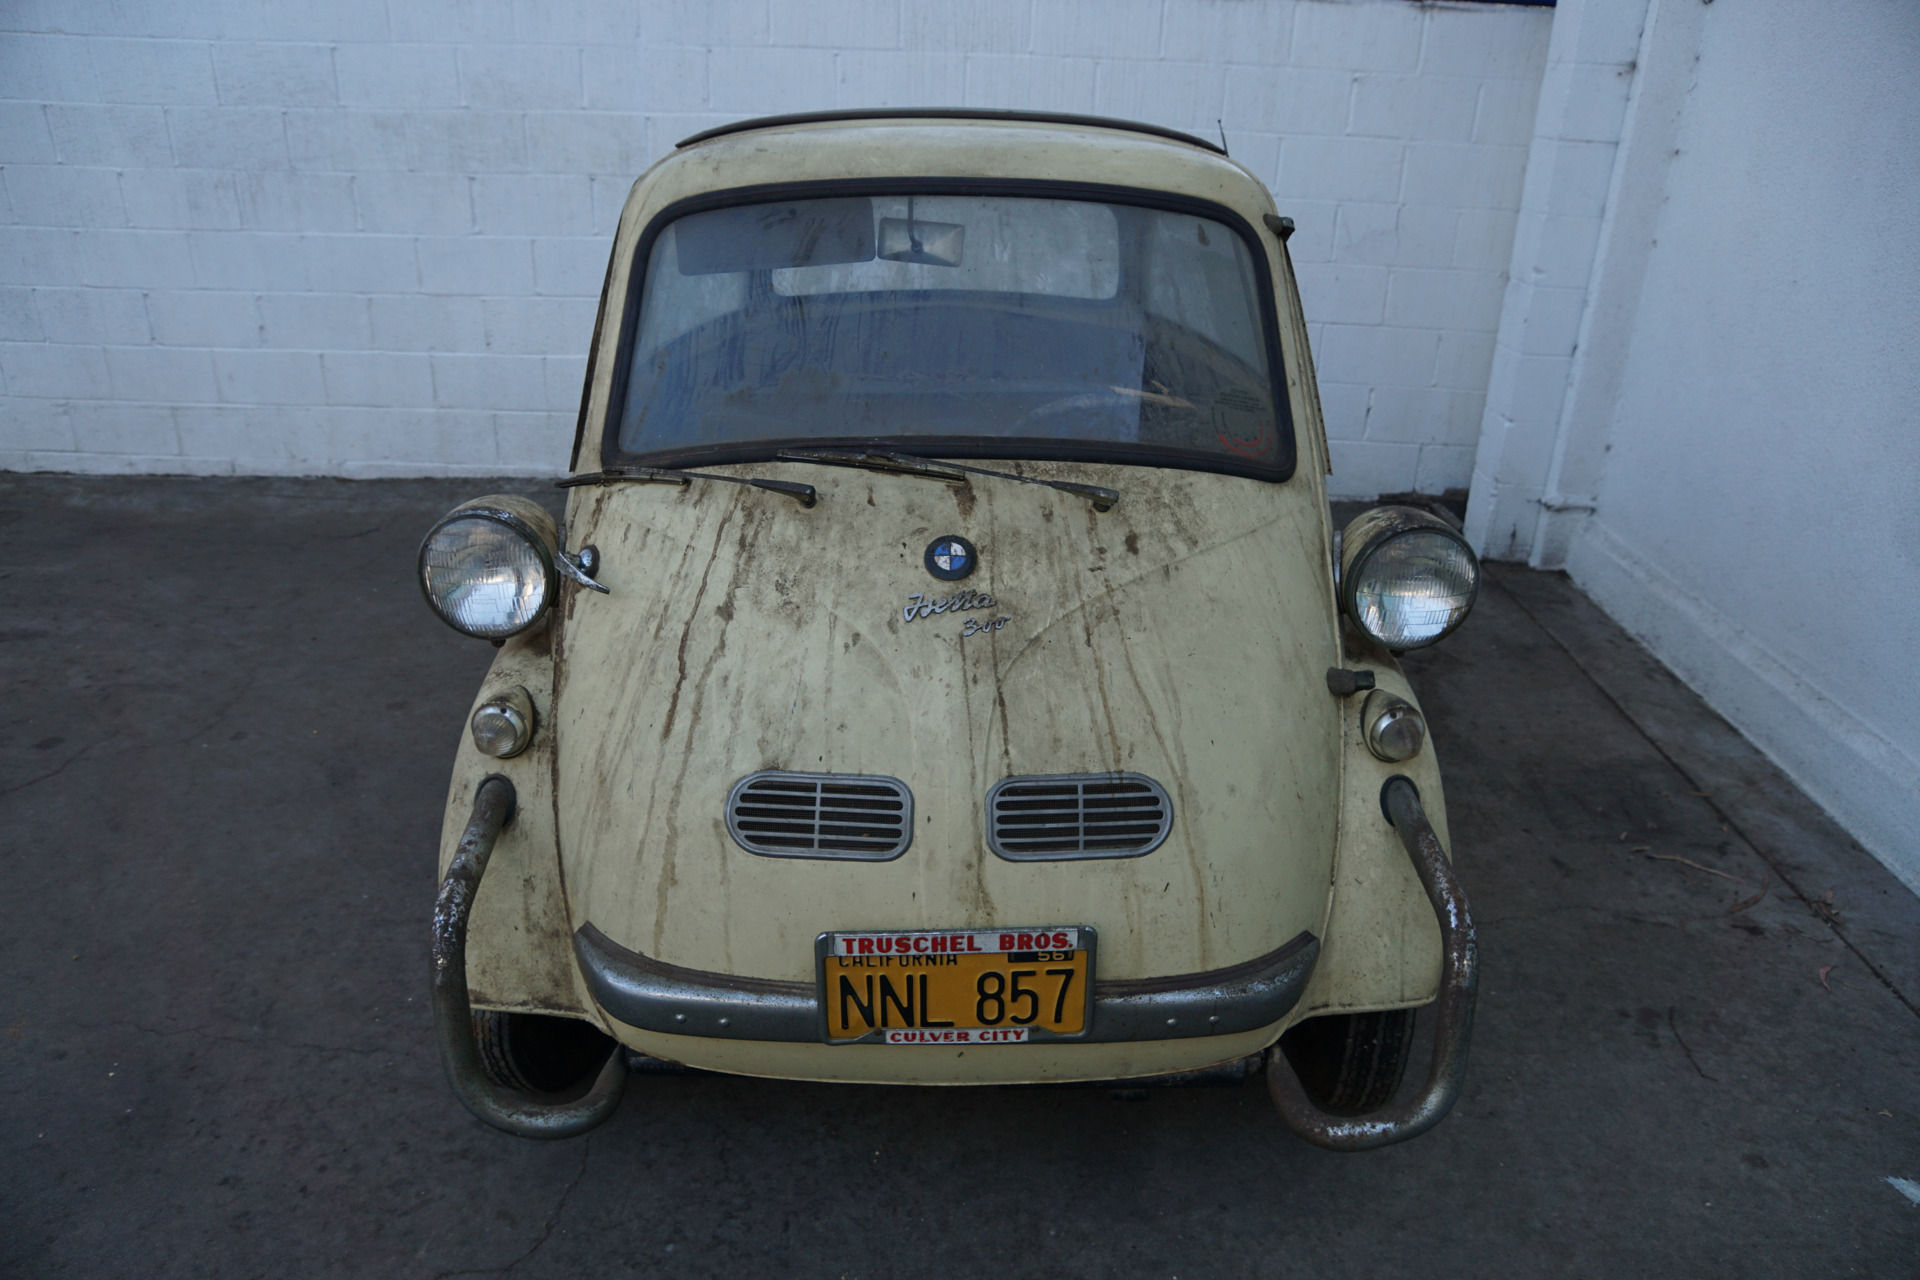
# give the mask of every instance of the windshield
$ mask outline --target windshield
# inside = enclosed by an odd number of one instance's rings
[[[879,440],[903,450],[959,456],[1072,457],[1242,470],[1275,478],[1291,469],[1292,440],[1263,291],[1266,277],[1244,235],[1220,220],[1161,208],[1088,200],[1003,195],[901,194],[824,197],[724,207],[680,216],[652,235],[623,383],[614,453],[647,460],[769,457],[781,446]]]

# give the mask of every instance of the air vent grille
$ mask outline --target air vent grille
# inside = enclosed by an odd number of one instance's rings
[[[880,776],[767,771],[749,775],[735,784],[727,799],[726,821],[730,835],[747,851],[765,856],[886,861],[901,855],[912,841],[912,794],[901,780]]]
[[[1172,806],[1168,794],[1156,781],[1136,773],[1014,776],[1000,781],[987,797],[988,843],[994,853],[1011,861],[1135,857],[1151,852],[1166,840],[1172,825]]]

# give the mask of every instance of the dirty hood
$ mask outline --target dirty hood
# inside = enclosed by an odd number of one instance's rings
[[[1102,978],[1184,974],[1250,960],[1323,925],[1335,835],[1339,728],[1323,672],[1337,660],[1322,520],[1309,487],[1169,469],[1026,463],[987,464],[1119,489],[1123,501],[1104,514],[1073,494],[981,476],[958,488],[931,479],[787,462],[731,470],[818,486],[817,506],[711,479],[683,487],[629,484],[574,490],[568,545],[596,545],[608,596],[568,588],[556,626],[556,825],[572,925],[591,923],[618,944],[675,965],[772,979],[810,979],[816,935],[825,930],[1090,925],[1098,929]],[[891,862],[761,857],[733,842],[724,817],[730,788],[760,770],[882,775],[903,780],[914,795],[913,842]],[[1142,857],[1011,863],[987,848],[985,796],[1009,775],[1117,772],[1143,773],[1165,787],[1175,811],[1167,842]],[[957,534],[978,548],[977,570],[961,582],[935,580],[924,563],[930,541]]]

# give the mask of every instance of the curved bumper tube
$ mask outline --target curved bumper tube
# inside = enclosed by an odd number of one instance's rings
[[[466,936],[473,901],[498,836],[512,815],[516,792],[506,779],[491,775],[476,790],[472,815],[439,889],[434,910],[432,1002],[443,1065],[455,1095],[479,1119],[496,1128],[524,1137],[563,1138],[582,1133],[604,1121],[619,1105],[626,1074],[625,1053],[617,1045],[587,1092],[578,1098],[525,1093],[494,1084],[484,1072],[472,1032],[472,1012],[466,975]]]
[[[626,949],[588,922],[575,933],[575,956],[596,1002],[614,1020],[648,1031],[716,1038],[795,1042],[822,1042],[826,1026],[814,983],[741,977],[672,965]],[[1155,979],[1096,981],[1092,1022],[1085,1035],[1061,1039],[1070,1043],[1140,1041],[1238,1033],[1274,1024],[1291,1011],[1303,991],[1319,951],[1318,939],[1304,931],[1277,950],[1230,968]]]
[[[1477,991],[1477,941],[1466,897],[1410,779],[1396,774],[1382,787],[1382,806],[1413,863],[1440,925],[1444,956],[1433,1055],[1424,1086],[1408,1101],[1356,1117],[1340,1117],[1324,1112],[1307,1097],[1278,1044],[1268,1051],[1267,1076],[1268,1088],[1284,1120],[1298,1135],[1317,1145],[1340,1152],[1366,1150],[1413,1138],[1435,1126],[1451,1110],[1464,1078]]]

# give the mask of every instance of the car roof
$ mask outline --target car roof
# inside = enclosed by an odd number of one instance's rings
[[[751,118],[722,125],[693,134],[675,145],[683,149],[716,138],[744,132],[820,123],[864,121],[920,121],[933,120],[1036,123],[1085,128],[1110,129],[1162,138],[1195,146],[1223,155],[1227,154],[1224,146],[1193,135],[1154,124],[1091,115],[991,109],[939,108],[870,108],[798,113]]]

